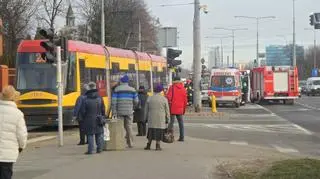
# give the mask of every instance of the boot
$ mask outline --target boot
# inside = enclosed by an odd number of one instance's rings
[[[156,144],[156,149],[157,151],[161,151],[163,149],[161,148],[159,143]]]
[[[146,148],[145,146],[144,150],[150,150],[151,149],[150,146],[151,148],[151,143],[149,142],[148,141]]]

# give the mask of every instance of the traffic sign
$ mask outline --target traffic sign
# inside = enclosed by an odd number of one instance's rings
[[[312,77],[318,77],[318,70],[319,69],[316,68],[312,69]]]

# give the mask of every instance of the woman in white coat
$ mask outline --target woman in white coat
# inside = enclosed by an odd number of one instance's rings
[[[3,88],[2,93],[0,93],[0,179],[12,179],[12,169],[13,165],[16,161],[20,152],[26,147],[27,137],[27,129],[26,127],[23,113],[16,107],[15,101],[19,98],[20,93],[15,90],[13,86],[7,86]]]

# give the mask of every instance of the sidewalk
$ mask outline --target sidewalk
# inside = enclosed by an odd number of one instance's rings
[[[203,140],[191,138],[186,138],[186,142],[182,143],[175,142],[174,144],[162,144],[163,151],[144,151],[143,148],[146,143],[145,137],[135,138],[134,148],[123,151],[106,152],[89,156],[83,155],[86,150],[86,146],[76,146],[78,135],[65,136],[65,145],[58,149],[56,140],[30,144],[20,157],[14,168],[14,179],[80,179],[84,178],[93,179],[100,179],[104,178],[111,179],[207,179],[220,178],[217,174],[217,166],[227,163],[239,163],[241,161],[249,161],[259,159],[278,159],[290,157],[290,156],[281,154],[270,149],[261,148],[254,146],[250,146],[232,145],[228,143]],[[153,150],[155,144],[152,144]]]

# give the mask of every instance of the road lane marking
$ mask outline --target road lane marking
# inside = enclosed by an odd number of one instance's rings
[[[292,125],[299,129],[303,131],[307,134],[309,135],[313,135],[313,132],[310,131],[296,124],[294,124]]]
[[[233,145],[240,145],[244,146],[248,145],[248,142],[244,141],[230,141],[229,143]]]
[[[298,104],[307,108],[314,110],[320,110],[320,108],[314,107],[310,105],[301,103],[300,102],[296,102],[296,104]]]
[[[294,134],[309,135],[313,135],[313,133],[302,127],[296,124],[288,123],[290,124],[275,124],[271,125],[267,124],[216,124],[196,123],[185,123],[186,128],[187,127],[204,127],[216,129],[223,129],[239,131],[261,132],[270,133],[283,133]]]
[[[310,111],[313,109],[303,108],[299,108],[297,109],[287,109],[279,110],[279,112],[301,112],[306,111]]]
[[[43,141],[50,140],[56,138],[56,136],[40,136],[42,137],[38,137],[27,140],[27,144],[30,144]]]
[[[287,148],[281,147],[277,145],[272,145],[275,149],[282,153],[299,153],[299,151],[295,149],[291,148]]]

